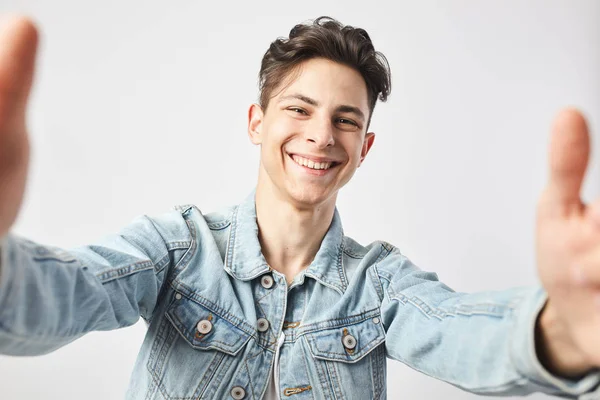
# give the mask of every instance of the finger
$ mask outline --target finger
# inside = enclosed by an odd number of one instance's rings
[[[585,120],[579,111],[572,109],[565,109],[560,112],[554,122],[552,129],[549,152],[550,179],[546,189],[547,198],[546,205],[566,211],[575,208],[579,208],[581,204],[580,191],[588,161],[590,148],[588,128]]]
[[[0,23],[0,110],[3,114],[0,118],[7,118],[7,115],[14,115],[20,111],[24,112],[25,107],[32,83],[38,42],[38,32],[32,21],[25,17],[17,16],[6,16]]]

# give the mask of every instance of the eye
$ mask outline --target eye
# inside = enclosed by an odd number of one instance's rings
[[[304,115],[307,115],[307,113],[304,109],[297,107],[291,107],[287,109],[293,112]]]
[[[353,121],[349,119],[343,118],[339,118],[338,121],[339,123],[346,124],[358,127],[358,124]]]

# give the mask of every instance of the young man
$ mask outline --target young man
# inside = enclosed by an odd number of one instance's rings
[[[474,294],[456,293],[438,281],[436,275],[419,269],[389,243],[375,242],[365,247],[344,235],[335,205],[337,195],[367,156],[376,136],[367,130],[377,98],[385,100],[390,90],[390,73],[384,57],[375,51],[367,32],[324,18],[293,28],[288,38],[273,42],[263,58],[261,69],[261,102],[249,108],[248,136],[262,150],[257,188],[242,204],[204,216],[195,206],[183,206],[156,218],[141,216],[119,233],[96,244],[68,251],[35,243],[10,233],[25,187],[28,152],[24,110],[34,69],[36,30],[27,19],[14,18],[0,39],[0,231],[2,237],[0,270],[0,353],[11,355],[36,355],[48,353],[94,330],[109,330],[132,325],[142,316],[149,328],[131,378],[127,399],[275,399],[288,396],[299,399],[384,398],[386,393],[386,355],[425,373],[474,393],[526,395],[534,391],[573,397],[594,391],[600,380],[594,369],[600,365],[598,289],[600,206],[584,207],[578,195],[589,152],[588,133],[582,117],[571,109],[559,114],[551,142],[551,181],[540,199],[538,225],[538,267],[544,287]]]

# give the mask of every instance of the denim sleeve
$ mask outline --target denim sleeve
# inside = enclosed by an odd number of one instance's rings
[[[91,331],[107,331],[132,325],[142,316],[147,321],[151,319],[169,267],[178,263],[191,245],[190,233],[180,212],[173,211],[154,219],[145,216],[137,218],[117,234],[108,236],[94,244],[69,250],[39,244],[10,233],[2,239],[0,267],[0,354],[28,356],[47,354],[67,344]]]
[[[566,380],[552,375],[539,362],[535,349],[535,324],[539,313],[546,301],[546,295],[541,287],[518,288],[502,291],[467,294],[454,291],[439,281],[436,274],[422,271],[394,248],[376,267],[381,285],[382,302],[381,311],[386,331],[386,350],[388,356],[432,377],[445,381],[464,390],[481,395],[508,396],[518,396],[539,392],[563,397],[585,399],[599,396],[593,392],[600,381],[599,374],[593,373],[577,381]]]

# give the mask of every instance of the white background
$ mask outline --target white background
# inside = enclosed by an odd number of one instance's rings
[[[479,291],[535,283],[534,232],[535,202],[547,178],[547,146],[550,123],[561,106],[574,105],[583,109],[597,135],[600,121],[600,4],[599,0],[484,1],[315,1],[213,2],[181,0],[176,2],[41,0],[0,0],[0,11],[24,11],[36,20],[42,33],[37,76],[29,114],[33,158],[26,200],[14,231],[43,243],[69,247],[87,243],[118,229],[139,214],[160,214],[176,204],[195,203],[205,212],[240,202],[251,190],[257,177],[258,153],[246,137],[247,106],[257,99],[257,76],[262,55],[274,38],[286,35],[294,24],[326,14],[348,24],[365,28],[390,61],[393,74],[393,91],[388,103],[377,105],[372,128],[378,134],[371,154],[338,200],[346,234],[366,244],[380,238],[396,245],[422,268],[439,272],[440,278],[458,291]],[[142,322],[121,331],[93,333],[47,356],[30,358],[0,357],[0,398],[9,400],[52,399],[122,399],[146,328]],[[390,399],[475,399],[472,395],[422,375],[392,361],[387,374]],[[584,193],[587,200],[599,195],[597,158],[593,160]]]

